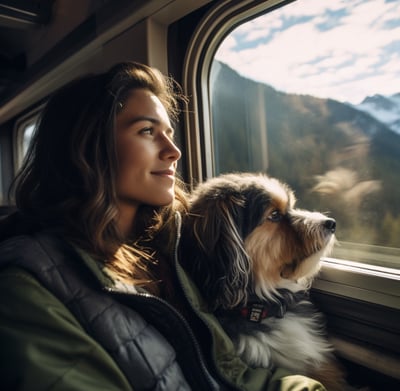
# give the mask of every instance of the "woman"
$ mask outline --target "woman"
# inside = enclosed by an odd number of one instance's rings
[[[178,263],[176,252],[180,226],[180,215],[186,212],[185,194],[176,179],[177,162],[181,154],[173,140],[172,120],[177,118],[180,95],[174,91],[174,84],[153,68],[130,62],[117,65],[104,74],[89,76],[72,82],[53,95],[43,113],[24,164],[16,180],[15,194],[18,211],[1,223],[0,235],[0,297],[1,390],[203,390],[246,389],[251,390],[304,389],[323,390],[319,384],[309,379],[288,375],[282,369],[271,373],[263,369],[249,369],[235,356],[232,344],[213,316],[205,310],[195,288]]]

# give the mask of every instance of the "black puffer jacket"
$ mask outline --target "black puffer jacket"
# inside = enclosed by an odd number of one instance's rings
[[[115,287],[101,279],[106,277],[92,278],[96,271],[86,262],[82,262],[82,255],[66,242],[52,235],[44,233],[38,233],[13,237],[0,244],[0,267],[15,266],[31,273],[42,285],[56,296],[75,316],[90,336],[103,346],[118,365],[135,390],[217,390],[221,389],[208,373],[197,342],[185,319],[170,305],[157,297],[135,291],[134,287],[123,286]]]

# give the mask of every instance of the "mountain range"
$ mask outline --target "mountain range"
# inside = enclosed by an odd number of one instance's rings
[[[361,104],[356,106],[331,99],[323,99],[308,95],[292,94],[279,91],[269,85],[253,81],[240,75],[223,63],[215,63],[210,79],[213,134],[212,141],[216,174],[235,171],[263,171],[289,184],[294,189],[301,208],[329,211],[338,220],[338,236],[350,241],[400,247],[400,133],[398,129],[400,94],[389,97],[377,95],[366,98]]]
[[[378,94],[371,96],[366,97],[360,104],[352,106],[357,109],[368,113],[375,118],[386,125],[392,130],[400,134],[400,93],[398,93],[390,96],[386,96]]]

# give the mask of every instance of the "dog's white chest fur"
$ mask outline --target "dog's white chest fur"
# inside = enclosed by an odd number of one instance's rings
[[[318,330],[320,321],[316,319],[303,317],[289,312],[282,318],[268,318],[261,321],[269,330],[267,333],[261,330],[253,332],[252,334],[240,334],[236,340],[236,346],[238,353],[244,361],[253,367],[261,367],[270,368],[274,366],[283,367],[298,373],[307,373],[307,368],[314,366],[318,366],[326,360],[326,354],[332,350],[325,338]]]

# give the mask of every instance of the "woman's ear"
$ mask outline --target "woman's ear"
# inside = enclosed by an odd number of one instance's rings
[[[184,232],[182,237],[183,259],[184,267],[188,270],[212,310],[219,308],[228,309],[236,306],[247,299],[247,291],[251,270],[250,260],[244,248],[243,238],[241,234],[243,218],[243,202],[238,196],[229,195],[222,198],[215,198],[208,202],[204,200],[201,204],[194,204],[189,216],[184,224]]]

